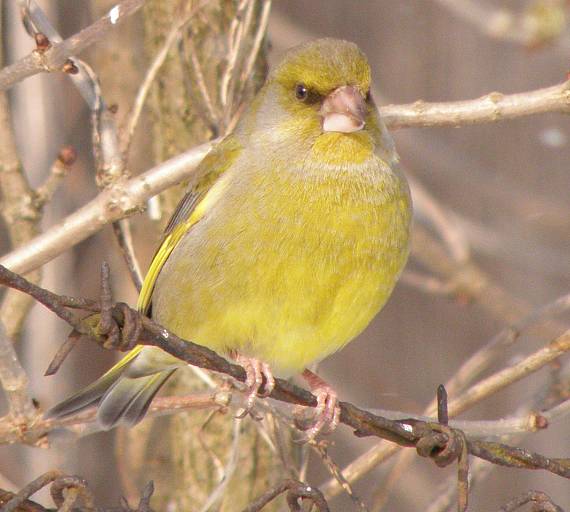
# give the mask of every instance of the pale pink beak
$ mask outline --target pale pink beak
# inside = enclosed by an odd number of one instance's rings
[[[320,112],[323,119],[322,128],[324,132],[333,132],[350,133],[361,130],[365,125],[365,120],[367,111],[367,107],[364,98],[358,89],[354,86],[346,85],[336,89],[324,99]]]

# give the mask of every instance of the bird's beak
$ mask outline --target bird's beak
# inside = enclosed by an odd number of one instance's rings
[[[347,85],[337,88],[324,99],[320,112],[322,119],[322,128],[324,132],[334,132],[349,133],[361,130],[365,125],[365,120],[367,111],[367,107],[364,99],[360,91],[354,86]]]

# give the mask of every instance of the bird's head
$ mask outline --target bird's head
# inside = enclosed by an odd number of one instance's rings
[[[289,50],[270,74],[267,82],[254,103],[255,122],[257,128],[270,132],[274,143],[292,144],[295,139],[300,144],[304,142],[318,153],[320,148],[324,158],[336,157],[343,158],[347,151],[371,155],[375,141],[381,141],[380,128],[376,110],[370,94],[371,78],[370,66],[365,56],[356,45],[346,41],[327,38],[309,42]],[[330,152],[333,145],[337,151]]]

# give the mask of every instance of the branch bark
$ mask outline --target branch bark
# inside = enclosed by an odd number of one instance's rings
[[[59,224],[39,235],[32,241],[15,250],[0,260],[1,264],[19,273],[25,273],[46,263],[83,240],[96,233],[106,225],[140,211],[149,198],[189,177],[210,148],[210,143],[200,146],[160,164],[149,171],[129,180],[122,179],[103,191],[93,200],[67,217]]]
[[[458,126],[502,121],[527,116],[552,112],[570,114],[570,80],[557,85],[541,89],[508,95],[498,92],[492,92],[478,99],[452,102],[430,103],[419,100],[412,104],[398,105],[387,105],[379,109],[388,127],[394,129],[415,127]]]
[[[141,8],[146,0],[125,0],[116,6],[107,14],[78,33],[59,43],[55,44],[45,51],[39,51],[35,50],[22,59],[0,70],[0,91],[6,90],[28,77],[43,72],[61,71],[67,59],[79,53],[94,43],[102,39],[107,32]]]
[[[5,268],[0,267],[0,283],[31,295],[75,328],[89,333],[89,337],[104,347],[124,351],[132,350],[134,344],[156,346],[188,364],[227,375],[240,382],[246,382],[246,373],[242,366],[231,363],[210,349],[182,339],[124,304],[105,304],[103,300],[100,307],[100,322],[95,324],[92,314],[78,326],[76,319],[70,320],[67,308],[81,303],[88,304],[90,312],[95,302],[61,297],[37,286]],[[531,469],[542,469],[566,478],[570,478],[570,459],[550,458],[518,448],[498,443],[476,440],[468,440],[463,432],[439,423],[433,423],[410,419],[394,421],[374,414],[347,402],[338,402],[341,410],[340,422],[352,428],[357,437],[380,437],[404,447],[415,447],[420,455],[432,458],[437,465],[443,467],[463,457],[465,450],[478,457],[503,466]],[[549,344],[547,348],[507,370],[516,375],[527,374],[525,367],[529,364],[536,369],[550,361],[554,352],[559,355],[570,350],[570,331],[567,331]],[[316,408],[317,400],[313,394],[283,379],[276,379],[276,386],[268,397],[287,403]],[[459,401],[455,400],[452,406],[454,411],[461,409]]]

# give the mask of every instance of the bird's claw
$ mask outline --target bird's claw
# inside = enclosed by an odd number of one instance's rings
[[[338,427],[340,420],[340,407],[338,401],[338,397],[335,391],[329,385],[312,390],[317,399],[317,405],[311,415],[312,417],[311,424],[300,439],[301,442],[309,442],[314,441],[319,434],[330,434]]]
[[[257,397],[265,398],[269,396],[275,387],[275,381],[271,369],[268,364],[253,358],[246,357],[238,354],[235,358],[238,363],[243,366],[246,372],[246,379],[245,383],[247,391],[246,405],[238,411],[236,417],[243,418],[249,414],[256,419],[259,419],[252,412]]]

